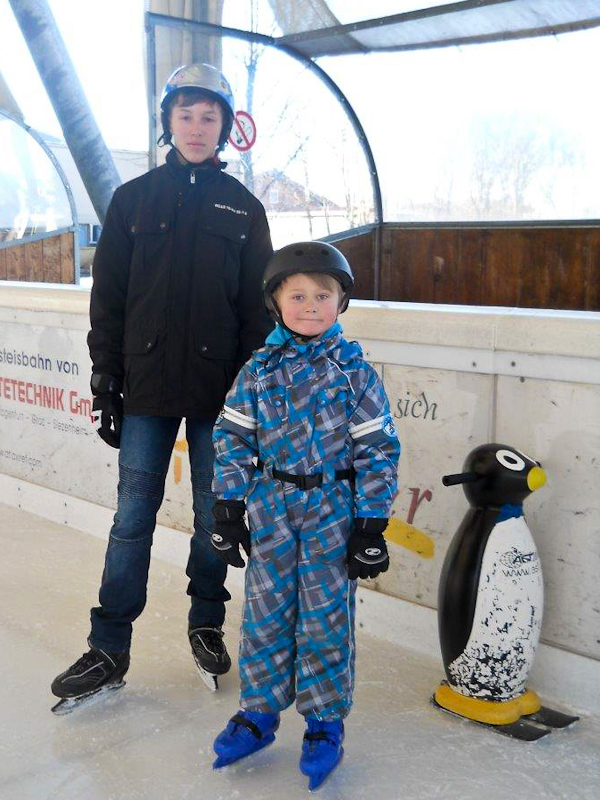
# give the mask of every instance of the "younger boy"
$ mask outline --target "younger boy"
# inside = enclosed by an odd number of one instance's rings
[[[215,741],[216,767],[227,765],[271,743],[279,724],[279,713],[294,702],[307,723],[299,766],[313,788],[319,786],[343,756],[344,719],[350,712],[354,679],[354,598],[357,578],[374,577],[388,569],[389,560],[383,536],[396,492],[399,445],[384,389],[376,371],[364,361],[359,345],[345,341],[336,315],[346,309],[354,279],[345,257],[333,247],[316,241],[285,246],[269,260],[262,286],[267,307],[278,323],[261,350],[256,351],[241,371],[227,397],[214,433],[216,456],[213,490],[219,498],[213,508],[216,524],[211,543],[229,565],[241,567],[240,543],[248,556],[240,649],[241,709]],[[247,507],[250,533],[243,522]]]

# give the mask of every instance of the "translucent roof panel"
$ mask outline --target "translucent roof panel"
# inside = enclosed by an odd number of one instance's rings
[[[35,234],[49,232],[72,226],[73,220],[68,195],[61,178],[49,156],[35,138],[16,122],[0,113],[0,151],[3,155],[0,164],[0,242],[15,241]]]
[[[241,3],[237,0],[224,0],[223,6],[222,25],[233,28],[250,31],[270,36],[278,37],[284,34],[288,29],[287,14],[291,20],[296,20],[297,14],[296,8],[303,5],[302,1],[296,4],[288,12],[283,8],[288,5],[287,0],[253,0]],[[280,26],[280,12],[284,14],[281,18],[284,27]],[[296,29],[295,24],[291,24],[290,32]],[[307,30],[301,25],[297,30]],[[298,19],[302,19],[302,14],[298,14]]]
[[[342,25],[407,12],[425,8],[433,4],[418,0],[353,0],[255,0],[241,5],[238,0],[227,0],[224,4],[224,25],[235,27],[243,27],[241,20],[246,16],[250,16],[254,6],[254,22],[252,29],[263,34],[279,36]],[[456,2],[455,0],[437,0],[436,7]],[[276,20],[276,29],[273,28],[269,18]]]
[[[479,221],[600,219],[600,200],[597,190],[600,179],[600,106],[590,101],[588,78],[597,71],[597,55],[600,50],[600,28],[588,31],[469,47],[319,59],[319,63],[343,89],[363,124],[375,156],[384,202],[384,221]]]
[[[328,0],[324,2],[318,0],[318,4],[327,6],[332,14],[336,17],[340,24],[347,24],[399,14],[436,6],[436,7],[451,4],[455,4],[456,0],[436,0],[436,2],[424,2],[424,0],[370,0],[366,2],[362,0]],[[312,5],[311,0],[299,1],[296,6]]]
[[[461,45],[545,35],[554,35],[564,32],[589,28],[600,25],[600,0],[463,0],[463,2],[405,11],[398,10],[391,16],[375,18],[371,14],[369,19],[341,25],[318,26],[312,30],[306,29],[284,36],[282,41],[311,58],[334,55],[390,50],[433,48],[442,46]]]

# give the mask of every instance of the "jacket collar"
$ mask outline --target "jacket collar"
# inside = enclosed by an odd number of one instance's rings
[[[310,340],[304,344],[297,342],[291,333],[278,324],[266,339],[265,347],[254,353],[255,358],[266,363],[272,360],[276,364],[284,358],[294,359],[300,354],[304,355],[310,360],[325,356],[331,358],[339,363],[347,363],[356,357],[362,355],[362,350],[356,342],[349,343],[344,339],[341,325],[336,321],[331,327],[317,338]]]
[[[166,156],[166,163],[169,171],[173,178],[178,182],[188,186],[192,184],[192,174],[193,172],[194,182],[204,182],[209,178],[213,178],[227,165],[217,160],[210,159],[196,165],[189,163],[183,164],[178,160],[176,149],[171,149]]]

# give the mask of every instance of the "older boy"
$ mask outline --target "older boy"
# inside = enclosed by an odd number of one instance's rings
[[[182,420],[185,416],[193,495],[194,527],[187,570],[191,603],[187,629],[194,659],[209,688],[217,688],[217,677],[231,667],[221,628],[229,595],[224,586],[226,567],[211,548],[213,451],[212,434],[213,423],[238,370],[254,349],[261,346],[272,325],[262,303],[261,278],[272,250],[265,210],[259,201],[232,177],[225,174],[218,154],[226,144],[234,115],[233,98],[228,82],[217,69],[204,63],[178,68],[168,80],[161,101],[164,142],[172,146],[164,165],[118,188],[111,203],[94,262],[88,343],[93,364],[91,386],[102,439],[119,450],[118,508],[110,534],[98,606],[91,610],[90,650],[52,683],[52,693],[64,699],[55,708],[62,714],[92,694],[121,686],[128,668],[132,624],[144,609],[152,538],[173,447]]]
[[[241,709],[215,741],[216,767],[231,763],[271,743],[279,723],[279,713],[294,702],[307,723],[299,768],[310,778],[310,788],[318,787],[343,756],[344,719],[351,709],[354,674],[354,610],[355,578],[375,577],[390,564],[383,535],[395,496],[399,447],[385,392],[375,370],[363,360],[359,345],[345,341],[336,315],[346,309],[354,278],[344,256],[331,246],[314,241],[288,245],[273,256],[262,280],[266,303],[279,325],[237,376],[214,432],[216,451],[214,490],[219,498],[213,511],[217,522],[211,541],[229,565],[244,566],[238,549],[241,543],[249,557],[240,649]],[[242,519],[247,504],[250,527],[249,534]]]

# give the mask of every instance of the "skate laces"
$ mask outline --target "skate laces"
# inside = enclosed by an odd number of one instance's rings
[[[82,655],[67,671],[68,674],[78,672],[82,669],[86,668],[92,665],[98,658],[96,654],[92,649]]]
[[[193,629],[189,633],[189,639],[198,638],[203,646],[208,650],[213,652],[217,655],[221,655],[225,649],[223,642],[224,633],[220,628],[202,627]]]

